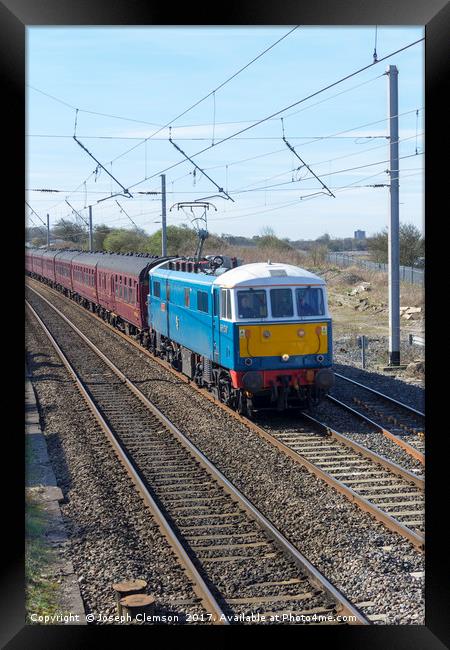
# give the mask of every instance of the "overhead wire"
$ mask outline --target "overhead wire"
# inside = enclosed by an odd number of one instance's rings
[[[379,149],[384,147],[387,145],[382,144],[359,151],[329,159],[312,163],[315,167],[342,159],[359,155]],[[291,173],[292,168],[283,171],[270,177],[265,178],[245,186],[240,187],[235,190],[230,190],[234,193],[260,183],[264,183],[269,180],[282,176],[286,174]],[[399,139],[398,142],[401,143],[407,141],[417,136],[408,136],[410,137]],[[383,136],[383,138],[389,139],[389,136]],[[419,134],[423,136],[423,133]]]
[[[302,103],[333,87],[387,59],[423,41],[425,38],[421,38],[390,53],[376,62],[367,65],[360,68],[330,84],[287,106],[241,130],[216,142],[216,143],[198,151],[190,156],[192,158],[197,156],[253,128],[272,118],[281,114],[293,107]],[[186,161],[180,161],[160,171],[129,186],[129,190],[156,176],[166,172]]]
[[[320,92],[322,92],[327,89],[353,76],[358,73],[374,64],[370,64],[369,66],[366,66],[355,72],[337,81],[323,89],[321,89],[315,93],[292,104],[288,107],[282,109],[273,115],[277,115],[302,102],[305,101],[311,97],[314,96]],[[239,132],[231,135],[216,142],[214,142],[214,144],[207,148],[200,151],[195,154],[192,155],[194,156],[199,155],[205,151],[224,142],[228,140],[236,137],[239,133],[243,133],[251,128],[253,128],[259,124],[270,119],[272,119],[272,116],[271,116],[261,119],[255,123],[253,123],[248,127],[239,131]],[[394,54],[404,50],[414,45],[423,40],[424,39],[418,39],[418,40],[402,48],[401,48],[395,52],[388,55],[379,61],[377,61],[377,63],[385,59]],[[157,175],[158,174],[154,174],[154,175],[148,177],[146,176],[143,180],[138,182],[130,187],[134,187],[147,180]],[[252,159],[268,155],[272,155],[272,153],[277,153],[275,152],[268,152],[255,157],[252,157]],[[84,184],[86,188],[86,183],[95,172],[94,170],[87,178],[79,187]],[[238,164],[238,162],[245,162],[243,161],[248,160],[250,159],[245,159],[242,161],[237,161],[234,163],[228,163],[226,166],[227,168],[233,164]],[[65,104],[68,106],[77,110],[79,110],[74,107],[70,105],[66,102],[61,101],[61,103]],[[167,171],[173,167],[174,167],[182,163],[176,163],[176,164],[165,170],[163,171]],[[55,209],[61,202],[61,201],[54,206],[53,205],[51,209]],[[146,139],[142,139],[142,142],[146,142],[149,138],[144,138]],[[320,139],[324,139],[328,136],[321,136]],[[212,91],[213,92],[208,95],[204,97],[210,96],[210,95],[216,91]],[[76,192],[78,188],[76,188],[72,193]],[[58,99],[53,97],[53,99],[59,101]],[[184,114],[183,112],[179,117]],[[307,106],[306,108],[301,110],[306,110]],[[89,111],[83,111],[86,112],[91,112]],[[383,121],[385,120],[379,120],[381,121],[379,122]],[[367,83],[369,82],[365,82],[363,83]],[[416,111],[416,115],[417,117],[417,113]],[[282,151],[281,149],[278,151]],[[45,94],[47,93],[42,93]],[[201,101],[203,100],[198,100]],[[81,110],[83,109],[78,109]],[[177,119],[179,118],[174,118]],[[214,123],[215,125],[215,120]],[[380,163],[375,163],[378,164]]]
[[[163,126],[145,139],[148,140],[152,138],[164,129],[170,126],[181,117],[189,112],[223,87],[265,54],[275,47],[275,46],[286,38],[300,26],[298,24],[288,32],[245,65],[206,95],[176,116],[169,121]],[[128,154],[141,144],[138,143],[112,160],[114,161]]]

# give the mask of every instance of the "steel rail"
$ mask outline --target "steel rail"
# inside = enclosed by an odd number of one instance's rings
[[[391,402],[413,413],[422,417],[425,417],[425,413],[420,411],[389,396],[366,385],[356,381],[341,374],[335,372],[335,376],[358,386],[364,389],[381,397],[387,401]]]
[[[239,414],[217,400],[205,389],[198,386],[182,375],[163,360],[155,357],[138,343],[112,326],[90,311],[89,314],[105,325],[146,356],[155,361],[183,382],[188,384],[214,404],[252,430],[270,443],[283,453],[323,480],[332,487],[340,492],[366,512],[370,513],[385,524],[387,528],[403,536],[420,549],[424,548],[424,537],[411,530],[389,515],[347,486],[316,466],[299,453],[288,446],[254,422]],[[376,455],[378,464],[391,463],[392,469],[396,473],[406,472],[405,478],[414,483],[417,487],[422,488],[422,479],[412,474],[388,460]],[[342,403],[342,406],[376,427],[389,437],[396,437],[362,414]],[[336,439],[341,437],[341,441],[349,447],[357,444],[328,427],[329,435],[333,435]],[[77,303],[73,302],[82,312],[86,313],[85,309]],[[64,297],[58,292],[47,286],[51,292],[55,292],[57,296]],[[329,398],[340,405],[339,401],[334,398]],[[365,450],[366,455],[376,453]],[[402,443],[409,448],[408,443]],[[413,450],[417,455],[421,453]],[[35,293],[40,294],[32,288]]]
[[[425,457],[423,453],[409,444],[407,442],[364,414],[345,403],[330,395],[327,395],[327,399],[343,409],[351,413],[366,422],[372,425],[386,437],[402,448],[411,456],[424,465],[425,463]]]
[[[38,292],[30,287],[32,291],[36,294],[55,311],[110,368],[127,386],[153,414],[157,416],[164,425],[168,427],[181,444],[197,459],[208,472],[247,513],[290,558],[310,579],[312,583],[321,588],[337,603],[340,614],[351,617],[351,622],[367,625],[371,622],[353,605],[346,598],[294,545],[246,498],[207,458],[166,416],[113,364],[67,317]]]
[[[423,478],[404,468],[380,454],[374,452],[330,427],[313,416],[306,413],[302,413],[303,417],[311,421],[317,426],[324,431],[325,434],[333,438],[344,445],[353,449],[358,453],[366,457],[372,461],[384,467],[390,472],[399,476],[408,481],[413,483],[421,490],[425,490],[425,482]]]
[[[161,532],[168,542],[192,583],[193,588],[206,610],[212,614],[214,623],[219,624],[229,624],[225,615],[191,560],[165,517],[148,490],[137,472],[93,401],[87,389],[43,321],[27,300],[26,304],[46,335],[67,370],[75,383],[78,389],[113,448],[119,460],[126,470],[141,497],[157,523]]]
[[[260,436],[268,441],[274,446],[297,463],[305,467],[309,472],[314,474],[336,490],[341,493],[363,510],[372,514],[375,518],[384,523],[386,527],[409,540],[413,545],[422,550],[424,549],[425,541],[423,536],[416,533],[388,514],[346,485],[315,465],[301,454],[284,443],[268,432],[251,421],[243,418],[245,424]]]

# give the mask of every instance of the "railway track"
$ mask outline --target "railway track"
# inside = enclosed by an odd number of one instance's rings
[[[425,414],[418,410],[372,388],[336,372],[336,376],[340,382],[349,384],[351,389],[351,398],[339,399],[329,396],[329,400],[345,409],[350,410],[357,416],[376,426],[380,432],[398,445],[414,458],[423,464],[425,463]],[[352,406],[348,403],[351,399]]]
[[[282,452],[336,489],[364,511],[368,512],[388,528],[401,535],[420,549],[424,549],[424,482],[422,478],[362,446],[310,416],[303,415],[313,426],[292,431],[286,434],[282,431],[270,431],[219,403],[205,390],[190,384],[198,391],[280,450]],[[122,337],[142,352],[180,378],[180,374],[174,370],[165,362],[152,356],[137,343],[119,332]],[[376,427],[380,426],[363,415],[355,412],[356,414],[372,423]],[[333,399],[340,407],[348,409],[348,405],[339,402]],[[107,325],[116,333],[115,329]]]
[[[152,511],[161,528],[192,581],[197,595],[215,623],[246,622],[245,616],[259,615],[257,622],[305,622],[305,617],[323,617],[322,623],[339,622],[338,617],[350,617],[350,623],[368,624],[369,620],[340,593],[206,458],[87,337],[44,297],[38,294],[38,311],[45,316],[46,325],[28,301],[28,306],[44,330],[106,434],[145,502]]]
[[[252,422],[248,424],[262,437],[267,439],[284,453],[303,466],[343,494],[363,510],[368,512],[390,529],[406,538],[418,548],[424,549],[424,479],[418,476],[376,453],[371,451],[307,414],[302,414],[303,418],[313,426],[296,426],[289,429],[268,431],[267,426],[263,428]]]

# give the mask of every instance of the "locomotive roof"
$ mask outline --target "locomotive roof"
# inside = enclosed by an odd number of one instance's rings
[[[156,277],[182,281],[192,284],[210,285],[213,284],[216,278],[215,276],[199,272],[199,273],[180,271],[173,269],[157,268],[152,272],[152,276]]]
[[[289,285],[326,285],[325,281],[318,276],[302,268],[287,264],[266,262],[268,263],[258,263],[246,264],[229,270],[216,278],[214,284],[218,286],[229,288],[240,286],[244,287],[246,286]]]

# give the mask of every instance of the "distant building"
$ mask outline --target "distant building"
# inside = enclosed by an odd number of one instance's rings
[[[366,239],[366,232],[361,230],[358,230],[354,232],[354,239],[358,240],[362,240]]]

